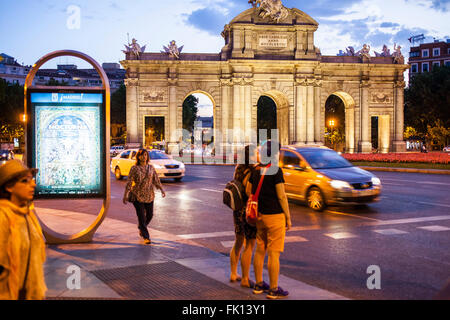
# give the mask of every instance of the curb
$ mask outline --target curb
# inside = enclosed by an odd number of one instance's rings
[[[436,169],[429,169],[407,168],[384,167],[359,166],[356,166],[358,167],[365,170],[370,171],[376,171],[395,172],[418,173],[429,174],[433,174],[450,175],[450,170]],[[229,164],[225,163],[221,164],[219,163],[185,163],[185,165],[194,165],[217,166],[236,166],[236,164]]]

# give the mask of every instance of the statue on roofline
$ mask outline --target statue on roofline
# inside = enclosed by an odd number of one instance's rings
[[[141,47],[137,42],[138,41],[134,38],[133,38],[131,43],[128,43],[128,45],[124,45],[126,49],[127,50],[121,50],[126,54],[130,53],[132,54],[138,59],[140,59],[140,54],[144,52],[145,50],[146,45]]]
[[[379,53],[375,51],[375,56],[378,57],[390,57],[392,56],[390,52],[390,49],[388,49],[387,45],[384,44],[383,47],[382,51],[383,52]]]
[[[180,58],[180,54],[184,46],[182,46],[178,48],[174,39],[169,43],[168,47],[164,46],[163,47],[165,51],[161,51],[161,53],[165,53],[169,54],[169,56],[179,59]]]
[[[394,57],[394,63],[399,64],[404,64],[404,57],[401,52],[401,46],[396,46],[396,43],[394,43],[394,52],[392,56]]]

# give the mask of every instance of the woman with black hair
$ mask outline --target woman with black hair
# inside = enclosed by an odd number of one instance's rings
[[[147,149],[140,149],[136,155],[136,163],[130,170],[128,178],[128,182],[126,186],[123,199],[123,203],[131,202],[135,208],[138,219],[138,227],[140,236],[144,239],[144,244],[150,244],[151,242],[149,233],[147,228],[153,216],[154,188],[160,189],[163,199],[166,195],[163,189],[157,173],[152,164],[149,164],[149,155]]]
[[[230,282],[241,281],[241,286],[245,287],[254,288],[255,283],[249,279],[250,268],[253,250],[255,246],[256,236],[256,227],[247,223],[245,216],[245,207],[241,210],[233,212],[235,231],[235,242],[230,253],[230,267],[231,271]],[[253,163],[256,162],[254,158],[254,150],[251,150],[251,146],[247,145],[244,149],[245,157],[244,163],[236,165],[234,175],[234,180],[240,181],[246,190],[248,182],[253,170]],[[238,276],[237,269],[242,247],[244,247],[241,258],[242,277]],[[245,200],[247,200],[250,194],[244,194]]]

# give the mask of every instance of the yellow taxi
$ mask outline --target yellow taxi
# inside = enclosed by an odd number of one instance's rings
[[[298,146],[295,145],[282,147],[280,151],[280,167],[282,168],[284,176],[286,193],[289,198],[305,201],[310,208],[317,211],[321,211],[328,205],[361,204],[373,202],[378,200],[381,193],[381,183],[380,179],[371,173],[358,167],[354,166],[335,151],[323,146]]]

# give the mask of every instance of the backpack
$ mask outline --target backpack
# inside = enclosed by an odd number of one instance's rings
[[[234,211],[239,211],[243,209],[246,205],[247,200],[247,196],[245,191],[245,187],[243,183],[235,179],[228,182],[225,187],[223,191],[223,203]],[[243,182],[248,181],[249,174],[247,172]]]

